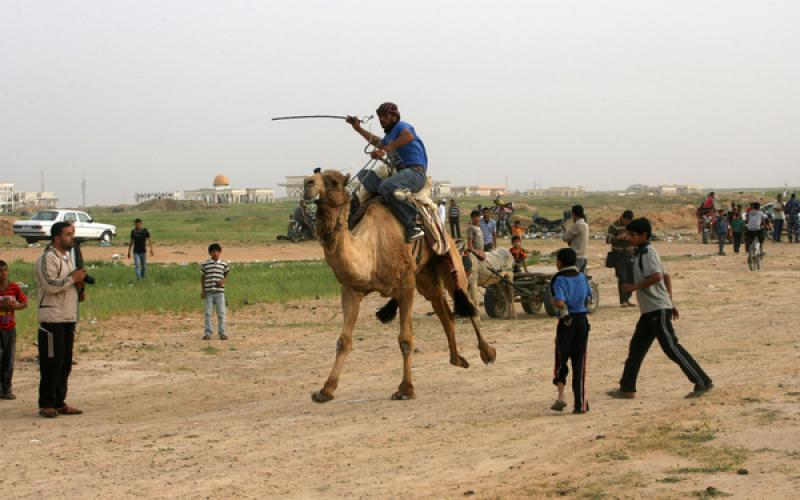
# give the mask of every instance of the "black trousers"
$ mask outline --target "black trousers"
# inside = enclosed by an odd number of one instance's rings
[[[39,408],[60,408],[64,406],[68,388],[68,380],[72,365],[74,338],[76,323],[41,323],[38,333],[38,344],[40,371],[39,402]]]
[[[633,284],[633,257],[629,256],[622,252],[614,252],[614,261],[615,273],[618,280],[618,286],[619,300],[621,305],[626,303],[632,298],[632,293],[623,291],[624,284]]]
[[[561,383],[566,384],[566,378],[569,372],[568,364],[571,360],[572,370],[572,387],[574,398],[574,410],[578,412],[588,411],[588,403],[585,396],[586,360],[587,354],[588,335],[590,328],[586,313],[574,313],[558,322],[555,344],[555,363],[553,383],[557,384]]]
[[[457,238],[461,238],[460,224],[460,220],[452,220],[452,218],[449,222],[451,235],[454,239]]]
[[[744,233],[738,232],[733,232],[733,236],[732,236],[734,252],[739,254],[741,244],[742,242],[742,234]]]
[[[692,357],[679,343],[672,325],[672,310],[663,309],[641,315],[630,343],[628,356],[626,360],[622,377],[620,381],[620,389],[625,392],[636,392],[636,382],[641,365],[654,339],[657,339],[664,353],[674,362],[678,365],[691,382],[695,383],[695,389],[702,389],[711,384],[711,380]]]
[[[15,327],[7,330],[0,330],[0,395],[8,395],[12,393],[12,383],[14,364],[16,340],[16,332]]]

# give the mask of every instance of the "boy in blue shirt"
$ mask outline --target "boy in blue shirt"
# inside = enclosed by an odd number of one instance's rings
[[[405,228],[406,243],[409,243],[424,236],[424,232],[417,224],[418,212],[414,205],[408,201],[397,199],[394,194],[398,190],[406,189],[413,193],[421,191],[426,184],[428,159],[424,144],[411,124],[401,120],[397,105],[388,101],[380,105],[376,112],[386,135],[382,139],[363,129],[358,118],[349,115],[346,120],[357,132],[376,148],[371,154],[372,158],[377,159],[387,156],[390,162],[396,169],[395,174],[383,180],[378,188],[378,193],[383,196],[389,208]]]
[[[557,308],[559,318],[556,333],[555,362],[553,383],[558,387],[558,397],[550,409],[561,412],[567,405],[564,399],[564,392],[568,371],[567,361],[571,360],[573,374],[572,379],[572,387],[574,395],[574,413],[585,413],[590,410],[585,394],[586,354],[590,326],[588,321],[586,304],[591,297],[591,291],[586,276],[576,268],[577,256],[575,250],[563,247],[557,254],[557,263],[558,272],[551,281],[550,285],[553,305]]]

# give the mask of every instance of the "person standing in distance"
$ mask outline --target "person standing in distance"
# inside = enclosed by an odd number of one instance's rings
[[[142,219],[138,218],[134,221],[135,226],[131,233],[127,257],[131,259],[131,251],[133,250],[134,265],[137,281],[142,280],[145,276],[146,272],[147,252],[147,246],[149,243],[150,256],[153,257],[154,255],[152,239],[148,229],[143,227]]]

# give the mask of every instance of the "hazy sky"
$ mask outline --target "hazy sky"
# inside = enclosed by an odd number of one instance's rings
[[[394,100],[427,144],[431,175],[456,183],[503,183],[506,175],[511,187],[581,185],[594,189],[620,188],[632,183],[696,183],[715,187],[800,184],[800,3],[796,1],[675,0],[491,1],[177,1],[74,1],[0,0],[0,179],[15,182],[20,190],[38,190],[40,170],[46,173],[46,188],[56,192],[66,206],[80,203],[80,173],[86,171],[89,204],[132,202],[135,191],[206,188],[216,173],[226,173],[236,187],[277,187],[283,176],[309,173],[314,166],[356,170],[364,163],[363,140],[341,121],[270,122],[273,115],[314,113],[369,114],[384,100]]]

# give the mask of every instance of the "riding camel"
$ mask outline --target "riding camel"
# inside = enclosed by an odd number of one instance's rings
[[[399,310],[400,332],[398,340],[403,359],[403,379],[391,399],[402,400],[414,398],[411,357],[413,352],[412,311],[415,289],[431,303],[446,333],[450,354],[450,364],[466,368],[470,365],[458,352],[455,335],[455,314],[469,317],[476,333],[481,358],[486,365],[496,360],[496,350],[482,337],[477,310],[466,294],[468,284],[462,261],[454,243],[448,234],[449,252],[442,256],[436,254],[420,239],[421,247],[418,255],[414,255],[412,244],[405,243],[405,233],[401,224],[383,203],[373,203],[366,210],[361,220],[351,231],[347,227],[352,197],[346,188],[350,178],[337,171],[327,170],[304,179],[304,196],[307,201],[317,201],[317,234],[324,251],[325,258],[341,285],[343,328],[336,346],[336,358],[333,368],[322,389],[312,394],[313,401],[320,403],[332,401],[346,357],[352,348],[352,335],[362,301],[366,295],[375,292],[392,299],[376,314],[383,323],[391,322]],[[445,289],[454,300],[455,312],[450,309],[445,294]]]

